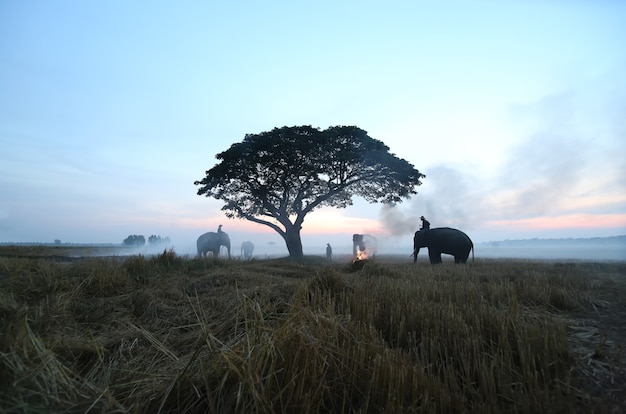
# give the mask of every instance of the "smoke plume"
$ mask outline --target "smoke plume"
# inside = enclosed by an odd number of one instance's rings
[[[424,216],[431,223],[431,227],[445,227],[468,228],[472,227],[473,208],[476,204],[476,196],[470,192],[467,182],[469,178],[457,169],[439,166],[430,169],[426,174],[427,177],[417,196],[402,204],[390,206],[383,206],[380,212],[380,216],[385,228],[392,236],[397,237],[412,234],[420,228],[421,224],[420,216]]]

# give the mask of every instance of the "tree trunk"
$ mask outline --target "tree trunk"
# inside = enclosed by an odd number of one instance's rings
[[[300,234],[300,230],[295,227],[287,229],[283,237],[285,240],[287,248],[289,252],[290,257],[295,258],[299,258],[303,257],[303,252],[301,238]]]

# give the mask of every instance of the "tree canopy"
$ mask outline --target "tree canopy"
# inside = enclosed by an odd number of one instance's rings
[[[408,162],[392,154],[384,143],[368,136],[367,132],[355,126],[336,126],[323,130],[309,126],[295,126],[278,128],[257,134],[247,134],[242,142],[233,144],[229,149],[216,155],[220,162],[208,171],[203,179],[193,183],[199,186],[198,194],[224,201],[222,209],[228,218],[241,218],[271,227],[284,238],[291,256],[298,257],[303,255],[300,233],[305,216],[313,210],[325,206],[344,208],[352,204],[352,196],[360,196],[369,202],[398,203],[416,193],[415,187],[420,185],[424,176]]]
[[[129,235],[128,237],[123,240],[123,245],[130,246],[140,246],[144,245],[146,241],[144,236],[142,235]]]

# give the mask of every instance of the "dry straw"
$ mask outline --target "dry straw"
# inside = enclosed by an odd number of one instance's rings
[[[606,366],[613,356],[611,342],[594,343],[594,335],[586,336],[577,316],[594,314],[624,299],[624,264],[597,265],[502,261],[478,261],[470,266],[416,266],[382,258],[354,267],[351,263],[330,265],[321,259],[299,262],[275,260],[243,262],[179,257],[171,250],[161,255],[58,263],[45,260],[0,258],[0,405],[6,412],[117,412],[238,413],[415,412],[436,413],[465,412],[589,412],[624,408],[619,396],[623,389],[598,395],[598,384],[617,374]],[[599,360],[597,365],[582,365],[582,361]]]

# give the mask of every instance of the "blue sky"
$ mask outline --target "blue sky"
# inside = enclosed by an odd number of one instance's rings
[[[263,226],[223,217],[218,201],[197,196],[194,182],[216,163],[215,155],[249,134],[302,123],[323,128],[333,125],[357,125],[427,175],[416,197],[390,210],[357,199],[351,209],[314,211],[303,224],[303,247],[350,242],[352,233],[370,232],[397,244],[408,243],[422,213],[436,226],[454,226],[466,231],[475,241],[526,238],[613,236],[626,233],[626,50],[626,2],[616,1],[465,1],[317,2],[302,6],[292,2],[161,2],[3,1],[0,9],[0,242],[120,242],[130,234],[169,236],[182,251],[193,245],[198,235],[223,224],[235,242],[245,239],[282,243],[278,235]]]

